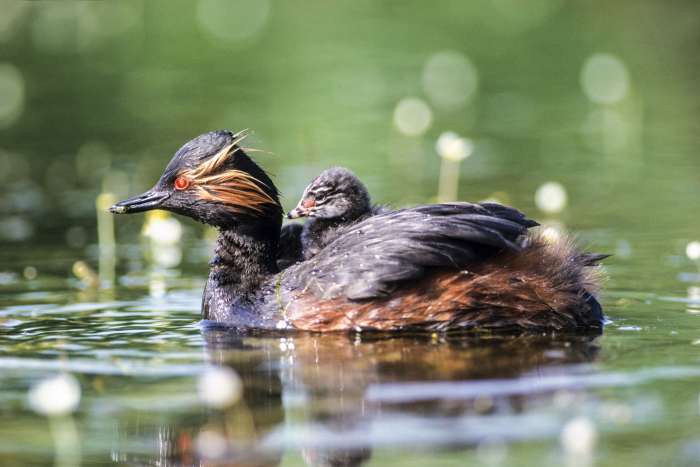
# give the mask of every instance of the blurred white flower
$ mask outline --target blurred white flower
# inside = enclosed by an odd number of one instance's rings
[[[693,261],[700,260],[700,241],[691,241],[686,246],[686,254],[689,259]]]
[[[143,227],[142,235],[149,239],[156,244],[167,245],[171,245],[179,243],[182,235],[182,227],[180,222],[168,214],[168,212],[157,210],[147,212],[146,221]]]
[[[456,162],[460,161],[468,157],[473,153],[474,145],[470,139],[462,137],[453,132],[444,132],[439,137],[436,143],[436,150],[441,158],[450,160]]]
[[[60,416],[67,415],[75,411],[80,403],[81,393],[81,388],[78,382],[72,375],[66,374],[63,374],[40,381],[29,390],[28,398],[29,404],[33,410],[40,414],[47,416]]]
[[[560,438],[562,445],[568,454],[579,455],[590,455],[594,449],[598,436],[596,428],[592,421],[585,417],[578,417],[571,420],[563,427]]]
[[[544,212],[549,213],[559,213],[566,207],[567,201],[567,194],[563,185],[557,182],[547,182],[538,188],[535,194],[535,202],[538,208]]]
[[[206,370],[200,375],[198,383],[198,392],[201,400],[209,406],[216,408],[224,408],[232,405],[240,399],[243,390],[241,381],[236,372],[227,367],[211,367]]]

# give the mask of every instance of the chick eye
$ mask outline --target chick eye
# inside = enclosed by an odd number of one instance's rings
[[[315,196],[316,200],[324,200],[327,196],[329,193],[329,191],[327,190],[321,190],[323,191],[318,191],[314,193],[314,198]]]
[[[183,177],[177,177],[174,183],[174,186],[176,190],[181,190],[179,191],[185,190],[190,186],[190,182],[187,178]]]

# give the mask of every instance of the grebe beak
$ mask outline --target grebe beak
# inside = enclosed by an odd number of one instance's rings
[[[116,214],[136,213],[161,208],[165,200],[169,198],[170,193],[164,192],[160,192],[152,189],[140,195],[135,196],[115,204],[110,208],[110,212]]]

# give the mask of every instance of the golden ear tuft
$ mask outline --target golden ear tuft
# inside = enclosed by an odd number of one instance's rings
[[[237,133],[233,136],[234,140],[228,145],[223,148],[216,154],[195,168],[189,171],[189,175],[194,178],[205,176],[212,174],[222,166],[229,158],[233,154],[241,148],[235,147],[248,136],[249,131],[246,129]]]
[[[233,169],[196,180],[200,197],[207,200],[220,202],[229,205],[234,211],[238,208],[245,208],[260,212],[263,210],[264,205],[273,204],[278,204],[262,187],[264,184],[246,172],[238,170]]]
[[[262,212],[265,205],[278,205],[277,201],[263,189],[265,184],[248,173],[240,170],[232,169],[216,172],[223,166],[230,156],[240,149],[237,145],[248,135],[248,130],[243,130],[235,135],[232,143],[223,148],[216,154],[195,168],[184,172],[180,175],[186,176],[190,181],[200,199],[225,204],[232,212],[243,212],[247,210]]]

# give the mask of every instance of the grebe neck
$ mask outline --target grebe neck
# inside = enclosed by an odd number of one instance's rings
[[[210,263],[209,287],[224,288],[232,295],[243,298],[255,292],[263,281],[271,275],[279,272],[276,263],[278,236],[268,235],[263,236],[255,232],[249,232],[233,228],[235,229],[220,230],[216,243],[214,255]]]

